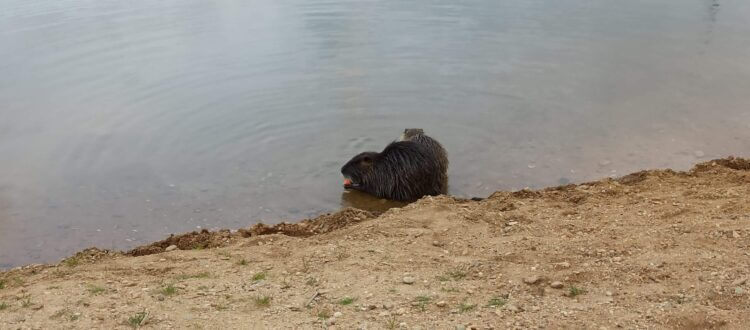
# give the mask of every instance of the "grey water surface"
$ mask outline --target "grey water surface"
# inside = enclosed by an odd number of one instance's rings
[[[750,0],[509,0],[503,1],[177,0],[0,0],[0,268],[56,260],[87,247],[125,249],[197,228],[242,228],[257,222],[293,221],[350,206],[375,207],[383,202],[343,191],[340,165],[360,151],[381,149],[406,127],[422,127],[449,150],[451,194],[483,197],[496,190],[535,188],[625,174],[636,170],[660,167],[688,169],[693,163],[715,157],[750,154]]]

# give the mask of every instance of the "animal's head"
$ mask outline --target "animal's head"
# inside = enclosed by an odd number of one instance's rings
[[[349,189],[365,190],[374,176],[374,165],[380,155],[375,152],[364,152],[357,155],[350,160],[342,167],[341,172],[344,177],[344,188]]]
[[[409,128],[405,129],[401,136],[400,140],[403,141],[409,140],[413,137],[419,135],[424,135],[424,131],[423,129],[415,128]]]

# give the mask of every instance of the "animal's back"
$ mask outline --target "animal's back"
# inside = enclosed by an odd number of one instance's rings
[[[401,137],[401,141],[410,141],[418,144],[424,148],[425,152],[429,154],[432,162],[434,162],[438,173],[436,180],[439,184],[437,189],[443,194],[447,193],[447,181],[448,183],[447,171],[449,166],[449,162],[446,151],[442,145],[435,139],[425,134],[423,129],[413,128],[405,129]]]

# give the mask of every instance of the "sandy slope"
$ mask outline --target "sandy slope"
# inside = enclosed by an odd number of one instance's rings
[[[689,172],[651,171],[632,174],[623,178],[535,191],[499,192],[483,202],[458,201],[448,197],[428,198],[378,216],[351,209],[298,224],[272,227],[259,226],[238,232],[194,233],[141,247],[128,254],[87,250],[57,265],[33,265],[0,274],[0,329],[31,328],[193,328],[200,329],[249,328],[436,329],[485,328],[612,329],[620,328],[741,329],[750,327],[750,162],[732,158],[700,164]],[[179,249],[164,253],[165,247],[175,244]]]

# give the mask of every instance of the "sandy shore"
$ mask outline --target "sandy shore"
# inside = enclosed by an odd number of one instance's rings
[[[502,329],[506,328],[587,329],[647,328],[702,329],[743,329],[750,325],[750,161],[730,158],[700,164],[688,172],[661,170],[639,172],[620,178],[534,191],[498,192],[482,202],[459,201],[449,197],[425,198],[413,204],[378,215],[351,209],[294,224],[254,227],[234,232],[200,232],[177,236],[125,253],[88,249],[55,265],[31,265],[0,273],[0,329],[100,328],[134,328],[225,329],[229,328],[364,329]]]

